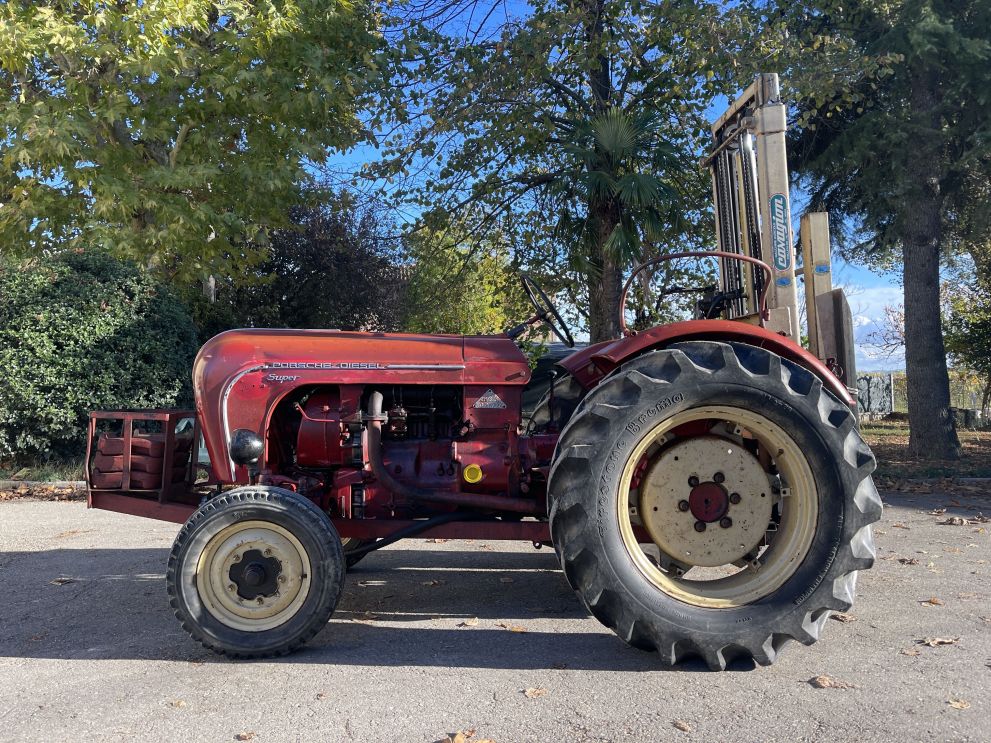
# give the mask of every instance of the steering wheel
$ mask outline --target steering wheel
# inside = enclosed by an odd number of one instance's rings
[[[526,274],[521,274],[521,280],[523,288],[529,300],[538,313],[514,328],[507,331],[507,335],[511,338],[515,338],[522,334],[529,326],[537,322],[542,322],[546,324],[557,338],[569,348],[574,347],[575,343],[569,329],[556,308],[543,290]]]

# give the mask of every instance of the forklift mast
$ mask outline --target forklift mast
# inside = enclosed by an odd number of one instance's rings
[[[802,338],[796,277],[796,250],[791,221],[790,186],[786,153],[787,108],[780,94],[778,74],[760,74],[711,126],[713,149],[703,162],[711,172],[718,250],[762,260],[773,269],[767,293],[766,327],[801,344]],[[828,213],[814,212],[802,215],[799,248],[804,279],[809,350],[828,365],[850,388],[855,386],[855,359],[850,311],[842,289],[832,289]],[[728,297],[726,317],[755,324],[760,321],[756,299],[764,288],[765,274],[749,263],[724,258],[719,261],[721,291]]]

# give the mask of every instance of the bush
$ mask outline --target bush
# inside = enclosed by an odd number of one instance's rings
[[[188,406],[191,399],[190,367],[197,345],[195,328],[184,306],[162,285],[134,266],[97,253],[76,252],[21,263],[0,259],[0,459],[22,460],[40,455],[77,456],[84,452],[87,413],[94,409]]]

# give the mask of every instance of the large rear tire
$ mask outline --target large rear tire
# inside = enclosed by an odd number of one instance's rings
[[[233,489],[208,501],[190,517],[177,536],[168,563],[167,584],[171,605],[186,632],[210,650],[238,658],[255,658],[284,655],[298,648],[323,629],[339,601],[345,579],[345,558],[340,539],[329,518],[307,499],[288,490],[273,487],[253,486]]]
[[[526,430],[531,434],[541,432],[555,432],[562,431],[578,406],[586,391],[572,375],[568,374],[555,380],[552,384],[553,394],[549,391],[542,396],[530,418]]]
[[[691,342],[636,357],[591,392],[579,405],[558,444],[547,490],[552,538],[567,578],[591,612],[630,645],[657,652],[671,666],[688,657],[700,657],[715,670],[738,658],[750,658],[769,665],[786,642],[815,643],[830,612],[850,609],[858,571],[872,566],[875,557],[870,525],[881,516],[881,503],[870,477],[876,461],[859,434],[853,412],[831,394],[814,374],[765,350],[742,344]]]

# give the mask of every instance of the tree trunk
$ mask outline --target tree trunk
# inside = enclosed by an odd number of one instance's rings
[[[589,300],[589,323],[590,339],[593,343],[619,338],[619,311],[618,306],[623,280],[623,267],[616,256],[606,250],[606,243],[619,221],[618,206],[615,202],[592,198],[588,206],[588,227],[594,234],[594,247],[588,261],[593,269],[586,276]],[[595,55],[595,64],[588,66],[588,82],[592,95],[590,107],[597,115],[607,111],[613,103],[613,86],[609,56],[600,52]],[[605,0],[586,0],[585,39],[588,50],[601,48],[605,28],[604,13]]]
[[[602,253],[598,258],[592,261],[594,271],[587,276],[589,299],[589,321],[590,339],[592,343],[619,338],[619,300],[622,287],[622,270],[613,257]]]
[[[934,83],[930,76],[924,73],[917,76],[913,84],[912,103],[914,115],[931,133],[923,131],[918,135],[918,149],[911,161],[913,191],[906,200],[900,217],[903,252],[907,395],[910,432],[909,454],[924,459],[958,459],[961,452],[950,405],[950,394],[947,361],[941,324],[940,303],[940,262],[942,242],[942,214],[943,198],[940,186],[939,168],[942,161],[938,147],[939,115]]]

